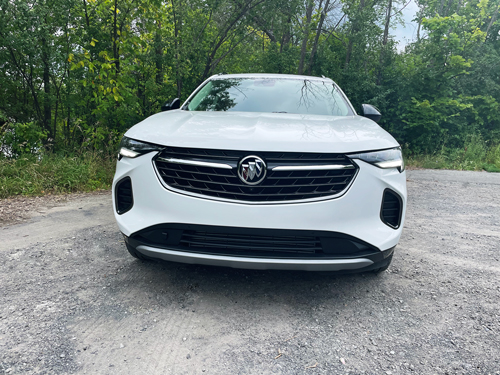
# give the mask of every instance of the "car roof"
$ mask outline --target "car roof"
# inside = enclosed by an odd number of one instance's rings
[[[286,79],[307,80],[314,80],[321,81],[334,82],[330,78],[322,77],[318,77],[302,75],[282,74],[260,73],[247,73],[243,74],[217,74],[209,78],[215,80],[217,79],[240,78],[254,78],[277,79]]]

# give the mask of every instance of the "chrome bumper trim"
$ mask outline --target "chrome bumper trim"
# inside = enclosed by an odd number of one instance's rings
[[[354,169],[354,165],[291,165],[289,166],[281,166],[273,167],[272,170],[275,171],[302,171],[302,170],[306,171],[311,170],[311,171],[316,170],[333,170]]]
[[[285,259],[263,258],[236,257],[185,252],[173,250],[162,249],[143,245],[139,245],[136,250],[142,254],[149,257],[162,259],[168,261],[192,264],[198,264],[214,266],[221,266],[234,268],[264,270],[268,269],[281,270],[327,271],[353,270],[363,268],[372,265],[373,261],[365,258],[347,259]]]

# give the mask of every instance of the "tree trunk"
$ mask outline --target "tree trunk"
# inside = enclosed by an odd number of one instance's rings
[[[326,17],[326,14],[328,11],[330,0],[326,0],[325,5],[323,9],[321,9],[322,1],[323,0],[320,0],[319,8],[320,8],[321,13],[319,22],[315,38],[311,52],[311,55],[309,60],[308,69],[308,74],[311,75],[312,73],[313,60],[317,51],[318,44],[324,21]]]
[[[492,16],[487,28],[486,33],[485,40],[487,39],[489,32],[490,29],[492,25],[493,25],[497,18],[500,8],[500,3],[499,3],[496,8],[493,15]]]
[[[174,0],[172,0],[172,12],[174,20],[174,41],[175,53],[176,75],[177,97],[181,98],[182,88],[182,76],[180,60],[181,58],[180,50],[182,45],[181,33],[182,23],[182,18],[180,14],[176,13],[176,9],[175,5]],[[182,9],[182,5],[183,4],[179,3],[179,9]]]
[[[145,90],[144,79],[143,75],[139,73],[137,76],[138,83],[137,90],[137,96],[141,104],[142,115],[145,116],[149,115],[149,111],[146,107]]]
[[[422,19],[420,16],[418,20],[417,36],[417,41],[420,41],[420,33],[422,21]]]
[[[116,74],[117,76],[120,70],[119,52],[119,48],[117,42],[118,35],[117,34],[117,11],[118,13],[117,4],[118,0],[114,0],[114,9],[113,30],[113,54]]]
[[[354,41],[354,36],[358,33],[359,29],[359,17],[360,17],[359,13],[361,13],[364,8],[365,4],[365,0],[360,0],[359,6],[357,11],[358,13],[355,19],[354,19],[349,38],[348,47],[347,45],[345,64],[345,69],[347,69],[349,65],[351,58]]]
[[[312,13],[314,6],[314,2],[313,0],[309,0],[307,4],[306,13],[306,22],[304,26],[304,34],[302,42],[300,60],[298,70],[298,75],[303,74],[305,57],[306,52],[307,48],[307,44],[309,35]]]
[[[87,28],[88,30],[90,27],[90,22],[87,9],[87,4],[86,0],[83,0],[84,9],[85,13],[85,17]]]
[[[157,23],[157,30],[155,34],[155,57],[156,75],[155,80],[157,85],[161,85],[163,81],[163,50],[162,46],[161,27],[161,23],[159,20]]]
[[[218,34],[214,40],[212,46],[212,50],[207,56],[205,68],[200,80],[201,82],[205,80],[221,60],[221,59],[214,60],[217,53],[219,49],[224,43],[227,39],[231,30],[236,27],[237,23],[253,8],[254,8],[258,5],[262,4],[265,0],[259,0],[255,2],[252,0],[247,0],[244,6],[240,6],[240,9],[239,13],[235,13],[236,16],[226,24]]]
[[[443,12],[444,4],[445,0],[440,0],[440,4],[438,14],[439,16],[443,17]]]
[[[43,107],[43,117],[42,122],[44,129],[49,132],[50,138],[55,139],[55,132],[56,128],[52,129],[51,124],[51,87],[50,78],[49,61],[48,46],[45,37],[41,37],[42,51],[43,75],[44,94]]]
[[[394,0],[388,0],[388,5],[387,5],[385,25],[382,43],[382,46],[379,59],[379,64],[376,85],[380,85],[382,79],[382,75],[384,59],[385,54],[386,50],[386,46],[388,42],[388,38],[390,23],[392,7],[392,1]]]
[[[284,46],[285,46],[290,42],[291,38],[291,34],[290,30],[291,26],[291,17],[288,17],[287,21],[287,25],[286,30],[283,34],[281,40],[280,49],[280,53],[284,52],[283,51]]]

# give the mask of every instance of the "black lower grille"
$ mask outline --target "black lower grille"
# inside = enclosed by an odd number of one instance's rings
[[[190,252],[234,256],[284,258],[336,258],[362,256],[379,252],[379,250],[353,237],[338,233],[322,231],[248,228],[225,227],[176,223],[174,224],[160,224],[140,231],[130,236],[129,240],[134,242],[136,246],[142,244],[155,247]]]
[[[381,212],[381,218],[384,223],[391,227],[395,229],[399,227],[401,222],[402,208],[402,200],[398,194],[388,189],[384,190]]]
[[[337,195],[346,190],[356,174],[358,168],[345,155],[337,154],[233,151],[177,148],[167,147],[154,162],[156,166],[161,179],[170,187],[187,192],[213,197],[250,202],[274,202],[299,200]],[[251,186],[242,182],[238,176],[237,171],[238,162],[247,155],[255,155],[261,157],[267,165],[267,174],[265,178],[260,184]],[[168,162],[171,158],[197,162],[218,163],[223,163],[232,167],[232,169],[226,169],[209,166],[180,164]],[[338,169],[308,170],[308,166],[322,166],[331,164],[342,167]],[[273,170],[274,167],[286,167],[288,166],[300,166],[302,170]]]
[[[185,247],[193,249],[211,249],[246,252],[276,252],[289,253],[312,254],[322,250],[321,241],[316,237],[308,237],[284,236],[280,237],[231,234],[213,233],[197,231],[185,231],[181,239],[180,244]]]
[[[128,211],[132,208],[133,204],[133,200],[132,185],[130,177],[125,177],[116,184],[115,189],[115,196],[116,210],[118,214],[122,214]]]

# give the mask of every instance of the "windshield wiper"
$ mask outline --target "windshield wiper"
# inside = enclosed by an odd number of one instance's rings
[[[271,113],[287,113],[289,112],[283,111],[274,111]]]

